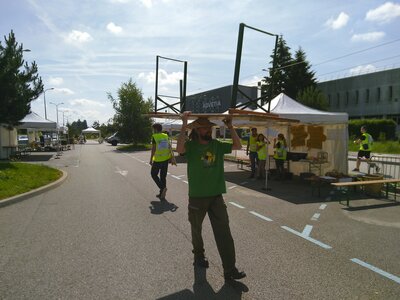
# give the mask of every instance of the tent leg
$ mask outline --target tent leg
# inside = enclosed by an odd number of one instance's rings
[[[269,165],[269,157],[268,148],[269,142],[268,142],[267,142],[266,147],[267,147],[267,155],[265,169],[265,185],[262,189],[266,191],[271,191],[271,188],[268,188],[268,181]],[[268,133],[267,135],[267,140],[268,141],[269,141],[268,136]],[[266,132],[268,132],[268,128],[266,128]]]

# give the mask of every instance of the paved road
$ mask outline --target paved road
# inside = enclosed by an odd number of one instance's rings
[[[63,153],[60,159],[37,161],[65,169],[70,174],[62,186],[38,196],[0,209],[0,299],[290,299],[397,299],[400,292],[400,263],[398,256],[400,245],[400,206],[371,199],[357,201],[358,209],[349,210],[335,201],[327,202],[331,195],[323,193],[321,198],[312,195],[308,186],[298,182],[270,182],[271,191],[263,192],[261,182],[247,179],[248,173],[237,169],[235,164],[226,162],[226,172],[228,192],[225,198],[228,206],[232,231],[236,245],[238,265],[249,274],[242,285],[231,286],[223,282],[221,265],[208,219],[205,223],[204,235],[207,252],[211,265],[207,272],[192,269],[190,230],[187,218],[187,200],[186,165],[170,166],[168,181],[168,205],[161,205],[155,196],[157,190],[149,175],[149,152],[121,153],[110,145],[89,143]]]

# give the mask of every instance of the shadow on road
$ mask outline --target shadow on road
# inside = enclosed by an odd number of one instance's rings
[[[32,161],[49,161],[56,153],[55,151],[53,154],[45,153],[47,154],[41,153],[32,153],[29,155],[25,156],[21,158],[21,161],[27,162]]]
[[[265,189],[265,179],[261,180],[252,178],[249,178],[250,172],[239,170],[237,171],[225,172],[225,177],[226,181],[238,186],[246,188],[262,194],[266,194],[295,204],[316,203],[322,202],[327,197],[330,195],[331,188],[328,186],[321,186],[320,191],[320,196],[318,196],[318,190],[313,191],[309,182],[300,179],[274,180],[269,179],[267,183],[267,192]]]
[[[173,212],[175,212],[178,208],[179,207],[172,203],[171,203],[166,200],[164,201],[151,201],[151,206],[149,206],[150,210],[152,214],[161,214],[168,211]]]
[[[232,281],[226,282],[224,284],[218,292],[215,292],[211,286],[208,282],[206,276],[206,269],[194,266],[194,278],[193,291],[186,289],[164,297],[158,298],[158,300],[164,300],[197,299],[223,299],[238,300],[242,298],[242,294],[249,291],[248,287],[244,284],[240,282],[236,281]]]

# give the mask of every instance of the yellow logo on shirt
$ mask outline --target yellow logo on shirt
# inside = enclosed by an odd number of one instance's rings
[[[214,165],[215,161],[215,155],[213,154],[209,151],[207,151],[202,157],[203,164],[205,167],[209,167],[213,165]]]

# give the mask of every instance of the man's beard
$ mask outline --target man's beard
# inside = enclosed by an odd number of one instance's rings
[[[209,132],[203,135],[200,135],[200,138],[205,141],[208,141],[212,140],[211,132],[210,134]]]

